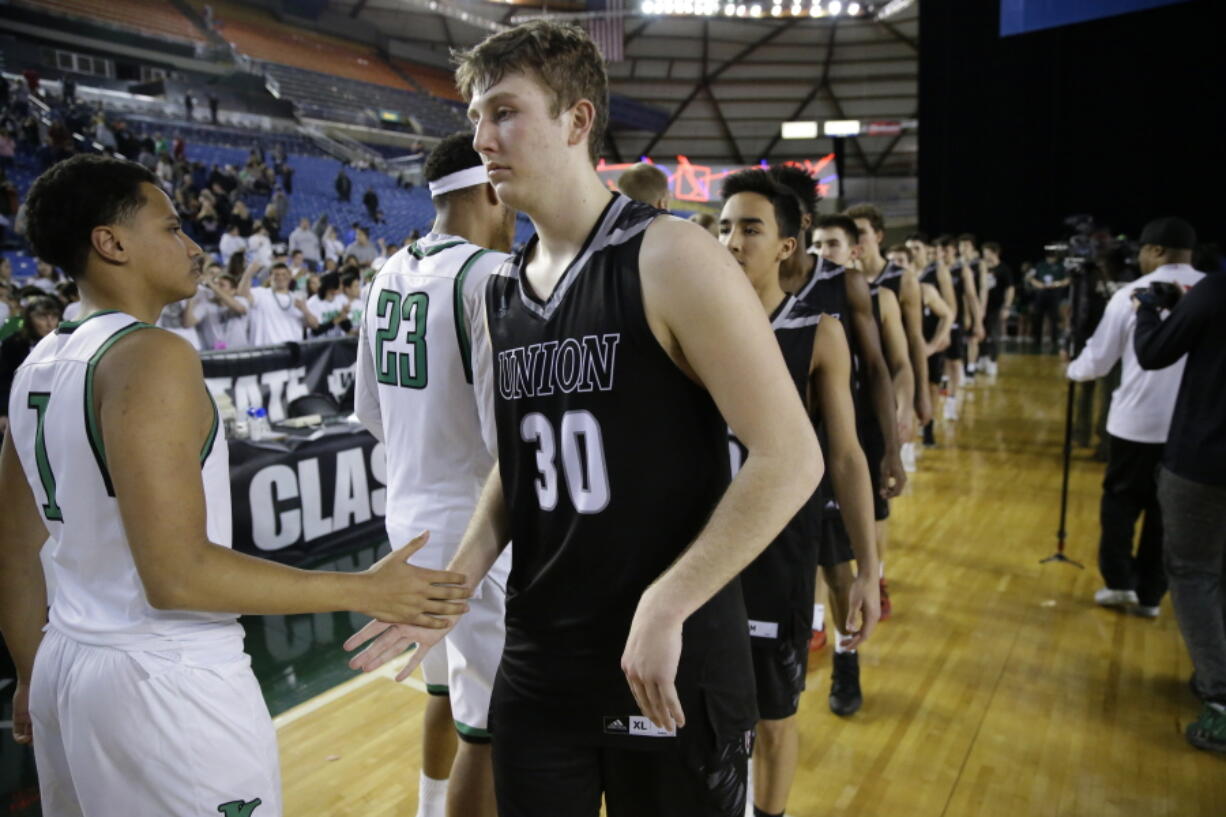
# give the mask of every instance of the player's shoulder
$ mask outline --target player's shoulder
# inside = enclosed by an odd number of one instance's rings
[[[639,255],[640,271],[647,274],[667,272],[688,272],[701,273],[713,258],[731,260],[731,256],[705,228],[693,222],[671,215],[663,214],[654,218],[646,228]]]

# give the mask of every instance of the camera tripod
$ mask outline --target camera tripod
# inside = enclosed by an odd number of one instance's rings
[[[1076,383],[1070,380],[1068,384],[1063,451],[1063,466],[1060,511],[1056,553],[1039,560],[1041,564],[1056,562],[1067,564],[1083,570],[1084,565],[1068,557],[1065,553],[1067,531],[1066,527],[1070,476]],[[1080,307],[1086,296],[1083,290],[1090,283],[1084,267],[1078,266],[1071,269],[1070,294],[1070,326],[1066,345],[1069,361],[1074,360],[1080,346],[1076,337]]]

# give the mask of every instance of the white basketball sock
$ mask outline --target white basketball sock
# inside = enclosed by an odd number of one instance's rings
[[[824,631],[825,623],[825,608],[824,604],[814,604],[814,609],[812,623],[812,630]]]
[[[842,646],[844,639],[848,637],[836,628],[835,629],[835,634],[834,645],[836,654],[856,653],[856,649],[849,649]]]
[[[422,771],[419,777],[419,801],[417,817],[445,817],[446,799],[449,779],[437,780],[429,777]]]

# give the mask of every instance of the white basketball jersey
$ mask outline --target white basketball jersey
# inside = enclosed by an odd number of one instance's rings
[[[134,331],[162,331],[121,312],[98,312],[80,322],[64,323],[40,342],[16,372],[10,399],[10,423],[16,451],[50,536],[41,553],[48,592],[50,623],[69,637],[83,643],[138,650],[201,648],[222,650],[241,647],[243,633],[234,614],[157,610],[148,603],[126,536],[107,466],[105,449],[93,402],[93,377],[100,360],[115,343]],[[214,408],[214,428],[200,453],[207,512],[207,533],[211,542],[228,548],[231,543],[230,487],[227,446]]]
[[[424,566],[444,567],[457,548],[496,456],[496,433],[493,423],[492,363],[484,317],[484,292],[487,278],[508,256],[480,248],[458,237],[432,233],[390,258],[373,280],[361,318],[355,404],[357,414],[374,435],[386,443],[388,467],[386,529],[392,547],[399,547],[424,530],[431,531],[431,543],[412,560]]]

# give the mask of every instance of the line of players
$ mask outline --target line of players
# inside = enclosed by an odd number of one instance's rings
[[[882,618],[890,615],[884,568],[889,497],[898,495],[906,478],[897,450],[910,444],[917,416],[926,417],[938,395],[913,379],[911,359],[923,360],[924,372],[944,370],[955,315],[936,286],[961,274],[962,260],[947,265],[945,252],[926,265],[928,248],[918,236],[882,255],[884,223],[878,208],[863,204],[840,216],[818,216],[816,181],[798,169],[783,165],[770,171],[747,171],[728,177],[722,192],[725,204],[715,232],[747,275],[770,320],[798,391],[810,409],[826,451],[830,478],[781,535],[740,575],[748,612],[759,712],[754,758],[755,806],[761,814],[782,814],[795,772],[798,746],[795,720],[813,638],[824,635],[824,608],[816,608],[812,636],[807,611],[819,583],[828,585],[836,628],[830,707],[837,715],[853,715],[862,705],[857,646],[872,630],[872,620],[855,625],[853,612],[878,593]],[[500,579],[448,637],[447,661],[428,651],[421,660],[432,699],[427,710],[419,804],[420,817],[443,815],[447,796],[469,814],[482,802],[492,809],[492,797],[471,799],[486,776],[488,731],[485,717],[498,651],[474,638],[467,624],[480,618],[488,634],[503,612],[496,591],[505,587],[505,565]],[[432,233],[376,280],[375,301],[388,287],[421,292],[433,281],[451,282],[466,268],[461,287],[474,292],[505,258],[480,248],[506,249],[510,243],[509,215],[478,174],[464,199],[451,192],[458,178],[481,165],[466,136],[444,141],[425,170],[441,216]],[[381,438],[410,427],[415,439],[388,448],[431,461],[430,443],[404,417],[430,418],[430,395],[408,394],[384,378],[374,387],[376,361],[367,340],[383,328],[377,307],[360,360],[358,410]],[[624,186],[655,208],[665,204],[666,196],[634,169]],[[454,547],[427,548],[423,565],[442,568],[454,554]],[[734,476],[748,452],[729,431],[731,470]],[[448,723],[450,702],[467,712],[454,718],[462,746],[457,756]],[[492,385],[476,379],[481,411],[492,414]],[[880,405],[897,439],[889,440],[873,410]],[[954,290],[969,315],[974,308],[965,287]],[[917,253],[931,283],[919,280],[914,259]],[[487,462],[483,450],[456,461]],[[402,539],[414,527],[403,520],[395,526]],[[907,309],[915,305],[922,319],[907,321]],[[475,335],[485,332],[478,319],[468,329]],[[473,445],[481,443],[474,427],[468,436]],[[352,642],[384,630],[378,625]],[[388,275],[409,276],[393,286]],[[455,782],[446,782],[455,757]],[[459,541],[456,531],[442,541]],[[869,383],[882,384],[874,396]],[[373,667],[359,658],[354,666]],[[456,226],[466,214],[468,227]]]
[[[812,181],[784,170],[746,172],[727,179],[718,245],[700,229],[604,188],[593,167],[608,115],[603,59],[582,29],[541,19],[492,36],[462,57],[457,77],[475,132],[439,147],[425,170],[439,214],[433,231],[379,271],[362,317],[357,412],[388,443],[388,537],[410,543],[361,576],[295,570],[230,552],[225,447],[195,354],[183,341],[150,325],[164,305],[195,292],[203,257],[147,171],[121,161],[85,156],[55,166],[30,191],[31,242],[81,283],[86,318],[43,340],[17,375],[12,426],[0,452],[0,483],[13,508],[0,521],[0,626],[19,666],[14,735],[35,747],[45,805],[54,814],[101,814],[121,795],[130,814],[281,812],[275,735],[242,649],[235,614],[363,610],[375,619],[347,642],[355,668],[370,670],[417,644],[402,677],[420,664],[451,706],[431,705],[423,814],[594,817],[603,798],[608,815],[742,815],[756,726],[754,813],[782,815],[796,765],[795,710],[803,687],[818,563],[823,564],[839,626],[832,708],[847,715],[860,705],[854,650],[880,619],[885,504],[907,481],[899,450],[915,415],[927,420],[932,396],[911,378],[939,334],[943,306],[905,265],[883,263],[873,211],[817,218]],[[529,215],[538,232],[522,251],[507,257],[513,208]],[[451,760],[446,743],[448,717],[464,743]],[[814,418],[830,459],[828,488],[816,491],[826,468]],[[925,306],[938,318],[920,346]]]

